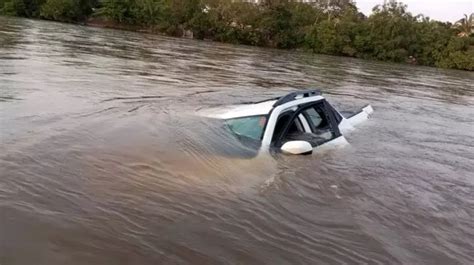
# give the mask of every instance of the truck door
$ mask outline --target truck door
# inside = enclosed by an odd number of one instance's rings
[[[321,145],[334,139],[341,136],[336,119],[328,103],[324,100],[316,102],[314,102],[302,105],[294,112],[289,120],[285,124],[279,135],[275,135],[275,146],[280,147],[285,143],[289,141],[295,141],[300,140],[309,142],[314,147]],[[302,130],[294,130],[295,125],[301,125]]]

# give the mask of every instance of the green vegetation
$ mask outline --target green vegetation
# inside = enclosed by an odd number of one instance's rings
[[[85,20],[88,16],[92,14],[92,7],[98,3],[96,1],[86,0],[46,0],[42,5],[40,9],[40,17],[47,19],[59,21],[70,22]]]
[[[142,29],[174,36],[191,36],[198,39],[208,39],[223,42],[289,49],[305,49],[318,53],[397,62],[404,62],[423,65],[474,71],[474,30],[473,15],[466,16],[454,24],[435,21],[421,15],[415,16],[406,11],[406,6],[396,1],[390,1],[387,5],[375,7],[369,18],[361,14],[351,0],[321,0],[310,4],[287,0],[267,0],[260,4],[253,4],[242,1],[220,0],[0,0],[0,14],[37,18],[68,22],[86,22],[91,19],[107,21],[118,27],[123,26],[129,28]]]

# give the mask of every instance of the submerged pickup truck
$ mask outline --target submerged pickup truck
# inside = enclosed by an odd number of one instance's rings
[[[282,152],[288,154],[311,154],[313,150],[336,145],[348,144],[342,133],[352,130],[354,126],[368,119],[373,112],[373,108],[369,104],[358,112],[347,115],[337,111],[322,95],[319,90],[304,90],[293,92],[281,97],[253,103],[236,105],[205,111],[200,114],[204,116],[223,120],[231,132],[242,142],[258,147],[259,153],[273,151]]]

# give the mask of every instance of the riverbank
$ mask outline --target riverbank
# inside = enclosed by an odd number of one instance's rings
[[[130,25],[118,23],[114,21],[111,21],[105,18],[97,17],[92,17],[83,22],[82,24],[86,26],[101,28],[108,28],[121,30],[132,31],[147,33],[152,34],[164,35],[159,31],[155,29],[151,28],[146,28],[134,25]]]
[[[138,26],[123,24],[108,20],[106,18],[94,17],[87,20],[84,25],[93,27],[104,28],[141,32],[150,34],[165,35],[163,36],[170,35],[162,32],[159,28]],[[465,56],[461,54],[459,60],[467,67],[454,67],[448,63],[443,65],[432,65],[420,63],[416,57],[411,55],[406,57],[404,61],[397,61],[397,63],[403,63],[413,65],[428,66],[441,68],[461,70],[474,71],[474,66],[469,64],[473,63],[474,58],[472,54]],[[194,33],[190,30],[181,29],[170,36],[192,39],[194,39]],[[319,53],[322,54],[353,58],[358,58],[367,60],[388,61],[386,60],[382,60],[372,57],[357,56],[345,54]],[[314,52],[306,47],[296,48],[296,49],[311,53]],[[260,47],[278,48],[279,47],[267,46],[258,46]],[[236,44],[240,44],[249,45],[248,43],[233,43]],[[474,46],[470,45],[469,50],[474,49]],[[209,41],[216,41],[213,39],[205,39]],[[258,45],[249,44],[253,47]],[[226,41],[221,41],[217,40],[217,41],[226,43]],[[469,43],[473,43],[471,39]],[[198,38],[202,40],[205,38]]]
[[[37,7],[13,8],[7,4],[12,0],[0,0],[0,13],[21,16],[41,18],[50,20],[85,24],[98,27],[105,27],[143,32],[237,44],[285,49],[303,49],[314,53],[438,67],[474,71],[474,40],[472,15],[455,25],[432,20],[421,15],[414,16],[406,10],[406,6],[398,2],[392,2],[383,6],[377,6],[369,17],[364,16],[351,1],[330,2],[333,11],[329,12],[327,7],[287,1],[280,1],[259,5],[249,3],[220,0],[198,0],[128,1],[111,0],[98,3],[93,1],[49,0],[40,1]],[[85,2],[80,5],[76,2]]]

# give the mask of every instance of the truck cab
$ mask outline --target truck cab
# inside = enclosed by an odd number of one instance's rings
[[[276,151],[291,154],[310,154],[315,150],[324,146],[348,144],[342,133],[353,129],[356,124],[369,118],[373,111],[369,104],[359,112],[346,118],[341,113],[334,109],[318,90],[305,90],[290,93],[282,97],[248,104],[237,105],[208,112],[205,116],[222,119],[231,132],[241,141],[258,147],[260,152]]]

